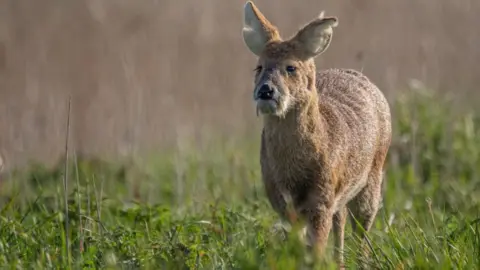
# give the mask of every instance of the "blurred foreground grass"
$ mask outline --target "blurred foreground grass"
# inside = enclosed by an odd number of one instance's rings
[[[201,145],[185,145],[152,157],[124,162],[109,162],[91,159],[72,158],[69,164],[68,201],[68,234],[70,249],[67,255],[63,187],[64,164],[49,169],[37,164],[26,170],[12,172],[2,184],[0,192],[0,267],[5,268],[36,268],[185,269],[312,269],[302,244],[294,236],[285,241],[283,235],[271,229],[278,218],[270,207],[263,193],[258,161],[259,140],[256,134],[254,138],[217,139]],[[401,95],[392,106],[394,119],[394,139],[389,156],[383,204],[370,235],[373,251],[368,261],[373,269],[480,269],[480,113],[453,105],[447,97],[435,95],[420,88]],[[358,249],[359,241],[351,235],[350,227],[347,223],[346,255],[347,268],[355,268],[354,251]],[[336,265],[332,262],[317,269],[334,269]],[[333,240],[330,241],[328,253],[331,258]]]

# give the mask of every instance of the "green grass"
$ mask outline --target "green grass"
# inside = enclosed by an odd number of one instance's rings
[[[259,140],[250,138],[212,139],[213,143],[186,146],[139,160],[111,162],[88,159],[73,160],[69,163],[68,192],[68,234],[65,229],[65,211],[63,187],[64,164],[49,169],[37,164],[21,171],[12,172],[0,191],[0,267],[8,269],[78,268],[139,269],[313,269],[311,261],[300,241],[293,236],[284,241],[285,235],[271,229],[278,218],[266,200],[260,178],[258,159]],[[367,263],[374,269],[480,269],[480,119],[480,113],[465,109],[455,110],[448,98],[417,90],[399,97],[394,106],[394,139],[388,160],[383,206],[369,235],[372,251]],[[356,265],[354,253],[359,247],[359,241],[352,234],[347,223],[346,256],[347,267],[351,269]],[[331,237],[328,249],[328,261],[316,269],[335,269]],[[67,235],[71,246],[65,247]]]

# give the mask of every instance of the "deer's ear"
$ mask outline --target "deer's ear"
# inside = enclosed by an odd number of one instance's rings
[[[294,42],[298,47],[299,51],[303,57],[310,58],[315,57],[319,55],[325,51],[328,47],[330,45],[333,33],[333,28],[338,25],[338,19],[335,17],[323,17],[323,11],[319,17],[309,23],[299,30],[295,36],[289,42]]]
[[[268,42],[274,40],[280,40],[280,36],[278,31],[276,27],[270,23],[254,4],[249,0],[244,7],[244,22],[242,32],[245,43],[252,53],[258,56],[262,51]]]

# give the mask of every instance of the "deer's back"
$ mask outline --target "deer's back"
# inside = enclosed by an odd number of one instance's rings
[[[326,122],[329,137],[327,155],[327,162],[338,177],[345,179],[339,179],[343,184],[338,185],[337,189],[353,184],[348,182],[369,172],[376,154],[380,151],[388,151],[391,135],[390,112],[388,103],[382,92],[368,78],[358,71],[347,69],[329,69],[317,73],[317,89],[319,93],[319,109]]]
[[[375,84],[359,71],[348,69],[328,69],[317,73],[317,80],[316,84],[319,95],[319,109],[327,121],[328,128],[336,138],[339,132],[346,136],[349,144],[357,144],[356,139],[363,139],[362,145],[368,146],[368,142],[374,142],[376,138],[381,141],[383,135],[389,136],[391,131],[390,124],[390,111],[388,103],[385,97]]]

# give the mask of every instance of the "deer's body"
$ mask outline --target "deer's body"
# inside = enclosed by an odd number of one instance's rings
[[[306,193],[316,188],[321,188],[322,195],[328,203],[332,212],[337,212],[366,186],[370,175],[380,176],[390,141],[390,113],[386,100],[376,87],[363,75],[352,70],[330,69],[317,73],[316,85],[319,97],[317,103],[313,102],[309,107],[294,109],[282,119],[275,116],[265,116],[265,124],[262,135],[261,164],[264,179],[268,187],[274,185],[276,189],[273,193],[289,193],[296,207],[302,208],[308,203]]]
[[[337,19],[333,17],[326,18],[322,15],[305,26],[293,37],[284,41],[277,30],[252,3],[248,2],[245,7],[244,39],[250,50],[259,57],[255,81],[254,97],[257,103],[257,110],[263,114],[264,126],[261,137],[261,161],[262,177],[270,204],[280,216],[287,220],[287,199],[291,199],[295,211],[306,220],[308,240],[321,254],[325,246],[332,226],[336,236],[337,258],[342,263],[344,228],[348,208],[366,231],[370,229],[380,204],[383,167],[391,139],[390,109],[384,95],[368,78],[358,71],[345,69],[329,69],[317,72],[313,59],[324,51],[330,43],[333,29],[337,24]]]

